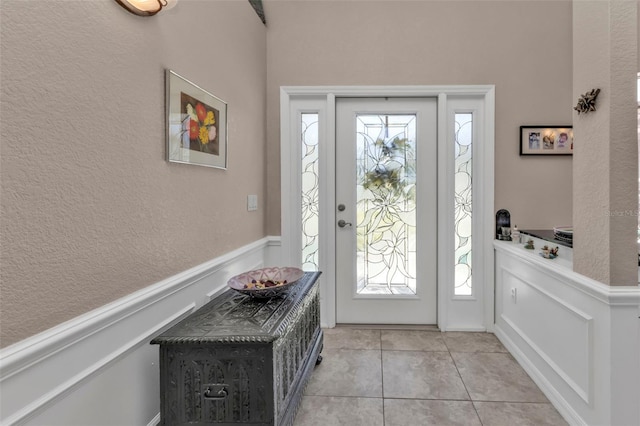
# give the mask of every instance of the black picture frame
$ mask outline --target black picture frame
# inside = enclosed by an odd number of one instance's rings
[[[526,126],[520,126],[520,145],[519,152],[521,156],[530,155],[545,156],[573,155],[573,149],[574,139],[572,126],[568,125],[561,126],[553,125],[530,125]]]

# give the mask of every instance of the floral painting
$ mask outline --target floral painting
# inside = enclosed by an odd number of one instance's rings
[[[167,161],[226,169],[227,165],[227,104],[223,101],[200,87],[167,69],[166,91],[167,107]]]
[[[219,145],[217,124],[219,116],[218,110],[195,98],[184,93],[181,93],[181,111],[183,116],[182,125],[182,135],[181,139],[183,147],[192,150],[208,153],[214,155],[219,155]]]

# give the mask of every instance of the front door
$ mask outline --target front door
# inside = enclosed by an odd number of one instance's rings
[[[400,324],[436,324],[437,230],[437,100],[433,98],[338,98],[336,102],[336,318],[338,323]]]

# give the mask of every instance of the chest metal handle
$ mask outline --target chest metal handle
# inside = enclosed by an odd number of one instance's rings
[[[228,396],[228,392],[226,388],[227,385],[206,385],[206,389],[203,394],[204,398],[209,399],[220,400],[224,399]]]

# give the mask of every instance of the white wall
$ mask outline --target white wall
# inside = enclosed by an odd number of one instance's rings
[[[574,65],[573,93],[574,99],[595,88],[600,89],[595,112],[579,115],[574,111],[574,137],[584,142],[577,146],[574,155],[574,175],[573,198],[575,208],[573,221],[576,237],[574,244],[576,255],[575,270],[596,280],[612,285],[629,285],[636,283],[637,269],[638,171],[637,106],[636,92],[637,88],[638,18],[637,3],[633,1],[604,0],[600,1],[574,1],[574,47],[573,51]]]
[[[572,224],[572,157],[519,157],[519,126],[535,124],[572,124],[572,1],[317,1],[266,1],[265,6],[268,22],[267,41],[268,56],[267,113],[267,166],[268,204],[267,234],[280,235],[280,171],[279,86],[348,85],[417,85],[496,84],[495,209],[505,208],[511,211],[513,222],[524,230]]]
[[[1,63],[0,156],[0,252],[2,296],[0,300],[1,346],[7,346],[265,236],[265,145],[266,29],[247,1],[212,1],[182,0],[172,9],[153,17],[138,17],[124,10],[113,0],[5,0],[1,1],[0,56]],[[228,171],[171,163],[165,161],[165,68],[170,68],[228,103]],[[258,194],[259,211],[246,212],[247,194]]]

